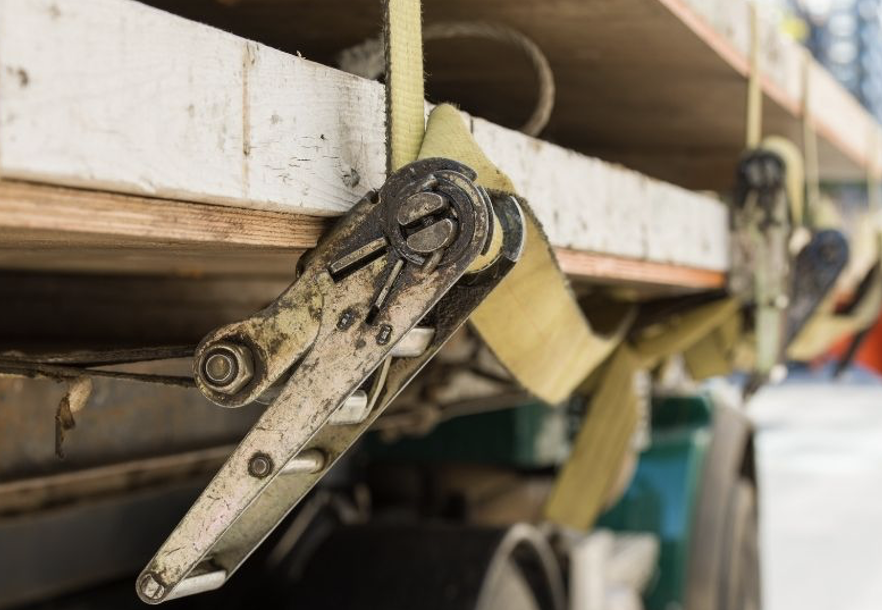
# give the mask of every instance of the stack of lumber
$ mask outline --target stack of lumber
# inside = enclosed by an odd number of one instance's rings
[[[185,19],[131,0],[0,0],[0,264],[3,268],[165,273],[239,273],[290,275],[292,263],[303,250],[313,246],[331,218],[344,212],[365,192],[382,184],[384,167],[383,87],[298,56],[297,50],[331,65],[338,50],[376,34],[380,3],[349,0],[269,0],[149,2],[186,15]],[[532,103],[532,87],[505,82],[510,72],[472,62],[445,81],[445,67],[456,67],[458,45],[448,45],[437,68],[439,87],[472,112],[471,128],[479,143],[535,207],[568,274],[585,280],[692,290],[719,287],[729,266],[728,211],[715,197],[688,189],[728,189],[742,145],[750,20],[744,2],[661,0],[585,0],[485,2],[426,0],[426,23],[461,19],[505,22],[532,37],[549,57],[557,82],[557,105],[541,141],[477,117],[483,115],[516,125],[521,118],[502,116]],[[819,134],[822,167],[827,178],[857,180],[879,167],[878,126],[831,78],[773,30],[762,25],[766,130],[800,138],[804,106]],[[440,55],[428,44],[429,62]]]

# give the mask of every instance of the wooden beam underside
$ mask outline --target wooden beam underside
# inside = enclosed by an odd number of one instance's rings
[[[198,277],[207,274],[292,278],[296,261],[305,250],[313,247],[332,221],[326,218],[166,200],[0,180],[0,268],[14,269],[156,274]],[[562,248],[555,249],[563,270],[576,280],[697,290],[721,288],[725,277],[723,272],[638,260]]]

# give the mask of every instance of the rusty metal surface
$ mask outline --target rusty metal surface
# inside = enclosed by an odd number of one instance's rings
[[[510,198],[499,200],[495,213],[505,231],[496,264],[468,281],[458,281],[489,244],[492,221],[489,196],[473,184],[474,173],[450,160],[430,159],[410,164],[392,176],[380,191],[357,204],[310,256],[300,277],[274,304],[245,321],[224,327],[208,335],[196,351],[194,371],[199,388],[213,401],[227,407],[252,402],[293,366],[293,371],[278,397],[258,421],[138,579],[138,594],[149,604],[177,597],[181,590],[198,592],[184,580],[192,573],[214,586],[226,580],[332,464],[364,431],[461,324],[518,259],[523,243],[523,219],[517,202]],[[378,388],[376,405],[363,422],[347,425],[328,425],[335,410],[358,389],[418,322],[435,329],[426,351],[418,357],[391,360],[385,384]],[[224,341],[246,347],[253,357],[253,375],[246,386],[229,393],[206,377],[204,363]],[[321,471],[280,474],[304,449],[325,455]],[[422,192],[440,193],[445,200],[443,206]],[[202,578],[205,572],[222,572],[222,577]],[[444,230],[423,232],[441,222]]]
[[[233,444],[219,447],[192,451],[157,457],[152,457],[49,475],[26,478],[0,484],[0,519],[16,514],[28,513],[49,507],[54,507],[118,493],[127,493],[137,489],[191,479],[196,476],[208,477],[220,466],[233,450]]]
[[[36,512],[0,519],[0,538],[2,549],[0,566],[0,608],[19,608],[30,602],[45,602],[52,597],[127,576],[135,571],[149,556],[164,534],[182,515],[208,477],[204,476],[150,487],[134,493],[104,496]],[[96,552],[84,552],[85,549],[101,549]],[[98,607],[93,600],[87,607]]]
[[[219,410],[194,389],[136,383],[109,379],[94,379],[92,395],[83,410],[75,414],[76,427],[66,433],[64,461],[55,456],[55,412],[65,391],[65,385],[47,379],[0,378],[0,483],[60,473],[147,457],[161,456],[234,442],[252,425],[262,410],[261,404],[234,411]]]

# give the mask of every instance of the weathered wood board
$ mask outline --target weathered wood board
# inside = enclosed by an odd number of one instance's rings
[[[384,174],[383,90],[379,85],[128,0],[0,0],[0,177],[155,198],[133,202],[137,210],[160,198],[329,217],[343,212],[369,189],[381,185]],[[476,119],[471,124],[477,140],[531,202],[556,247],[717,272],[728,268],[727,209],[716,200]],[[26,206],[38,216],[62,195],[38,190],[12,191],[0,206]],[[62,229],[74,233],[89,233],[75,216],[68,206]],[[172,225],[166,242],[176,240]],[[8,229],[24,226],[9,220]]]
[[[426,24],[448,21],[488,21],[510,25],[530,36],[547,55],[557,82],[557,104],[543,138],[600,158],[620,162],[649,175],[693,188],[727,189],[732,185],[734,165],[744,145],[746,84],[749,67],[751,20],[747,0],[423,0]],[[813,60],[805,70],[805,52],[763,18],[760,29],[766,132],[801,140],[803,96],[808,73],[811,118],[821,136],[819,148],[823,175],[828,179],[863,180],[867,164],[879,164],[880,150],[871,137],[879,128],[867,112]],[[381,2],[374,0],[144,0],[151,4],[293,53],[333,65],[340,50],[378,34]],[[455,101],[474,114],[508,126],[517,126],[527,117],[535,100],[535,80],[528,62],[516,47],[467,39],[426,43],[430,99]]]

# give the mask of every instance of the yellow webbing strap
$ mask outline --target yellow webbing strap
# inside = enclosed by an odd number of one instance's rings
[[[805,165],[806,191],[805,214],[808,223],[813,223],[819,207],[821,198],[820,189],[820,180],[819,157],[817,135],[812,117],[812,107],[811,103],[812,97],[811,78],[813,61],[811,52],[803,47],[803,80],[802,103],[801,107],[802,115],[803,149]]]
[[[804,205],[805,172],[802,153],[797,146],[785,138],[776,136],[763,137],[762,50],[761,46],[759,10],[755,4],[749,3],[750,31],[750,47],[748,85],[746,109],[746,150],[762,148],[779,154],[785,162],[787,175],[785,187],[789,196],[793,225],[802,223]],[[804,99],[803,106],[804,113],[806,103]],[[804,98],[807,93],[803,90]]]
[[[554,404],[564,400],[592,370],[606,358],[620,339],[625,329],[608,338],[595,335],[573,296],[542,230],[528,206],[524,205],[527,227],[525,248],[520,261],[471,317],[472,323],[500,360],[523,386],[542,400]],[[472,137],[456,109],[448,105],[439,106],[432,112],[424,135],[423,111],[424,101],[420,0],[386,0],[385,17],[387,112],[387,142],[391,172],[418,158],[444,157],[460,161],[478,172],[478,183],[484,187],[515,194],[512,182],[488,160]]]
[[[680,315],[667,317],[664,321],[645,329],[633,340],[633,350],[645,368],[651,368],[658,364],[662,359],[671,355],[682,353],[715,330],[739,310],[740,304],[736,298],[724,298],[692,309]]]
[[[797,226],[801,225],[805,216],[805,192],[806,178],[804,158],[802,151],[790,140],[780,136],[769,136],[764,138],[760,146],[763,149],[776,153],[785,162],[785,182],[784,187],[787,195],[792,225]]]
[[[621,345],[599,372],[599,385],[588,405],[587,411],[566,463],[556,479],[554,487],[544,508],[544,517],[556,524],[579,530],[588,530],[603,509],[628,454],[639,413],[638,397],[634,385],[634,375],[640,368],[639,359],[627,345]]]
[[[685,366],[694,379],[701,380],[716,376],[727,375],[738,366],[738,349],[743,337],[742,320],[741,314],[737,310],[716,329],[683,352]]]
[[[880,169],[878,165],[878,157],[880,141],[880,131],[878,127],[874,125],[869,134],[869,140],[867,160],[866,178],[868,197],[868,205],[870,212],[874,214],[873,222],[878,226],[879,220],[878,216],[882,211],[882,201],[880,201]]]
[[[576,302],[565,277],[559,268],[546,236],[528,206],[524,205],[527,231],[525,249],[517,265],[471,316],[471,322],[497,357],[520,383],[532,393],[550,404],[556,404],[569,397],[578,386],[612,351],[621,340],[630,318],[626,315],[617,329],[607,337],[595,333]],[[457,109],[447,104],[434,108],[429,119],[420,157],[446,157],[462,162],[478,172],[477,182],[486,188],[514,194],[512,181],[488,160],[468,130]]]
[[[787,173],[785,185],[790,201],[793,225],[802,223],[804,204],[805,172],[802,152],[787,138],[775,136],[763,138],[762,50],[761,46],[759,9],[752,2],[749,6],[750,26],[750,55],[746,112],[746,150],[760,148],[770,150],[782,156],[786,164]],[[806,90],[804,90],[803,112],[805,113]]]
[[[391,173],[416,159],[423,139],[425,120],[421,7],[420,0],[385,0],[385,14],[384,32],[386,64],[386,125],[387,147],[387,172]]]
[[[761,81],[761,65],[760,28],[758,9],[755,4],[749,3],[750,33],[750,47],[747,104],[746,129],[746,146],[748,150],[756,148],[759,144],[762,137],[762,115],[763,95]]]

